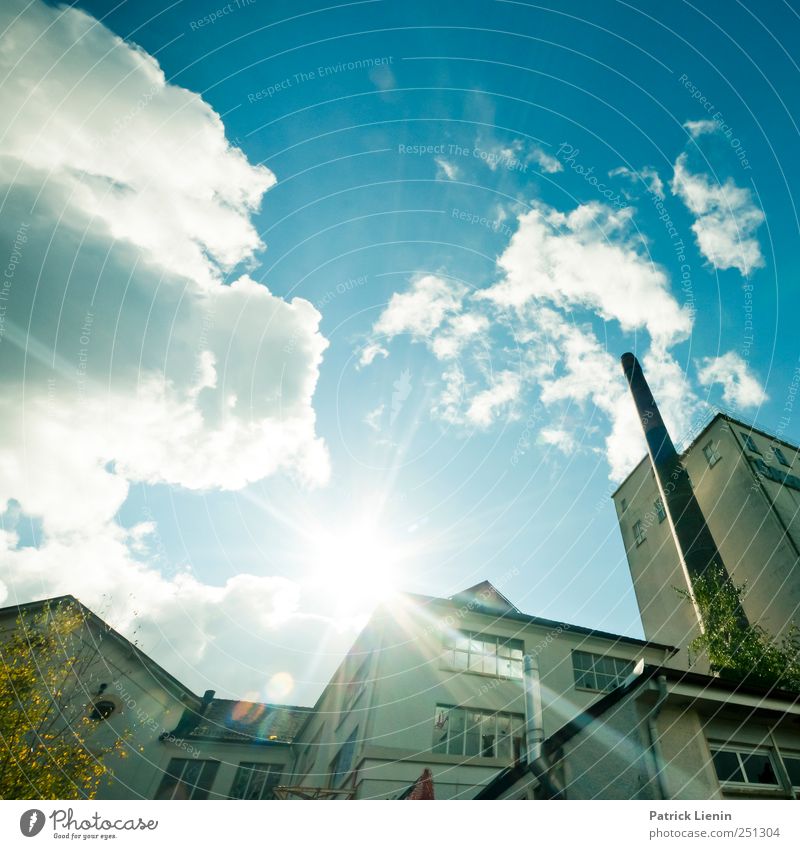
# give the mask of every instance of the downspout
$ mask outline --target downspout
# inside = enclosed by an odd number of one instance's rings
[[[554,783],[549,774],[550,765],[543,756],[544,733],[542,711],[541,685],[538,660],[535,656],[525,654],[524,659],[524,684],[526,735],[526,758],[529,770],[539,782],[546,797],[550,799],[563,798],[563,794]]]
[[[667,697],[666,676],[660,675],[657,680],[658,699],[648,713],[646,720],[646,725],[648,740],[648,748],[651,752],[655,769],[655,776],[659,797],[666,800],[670,798],[666,785],[665,764],[661,751],[657,723],[662,707]]]

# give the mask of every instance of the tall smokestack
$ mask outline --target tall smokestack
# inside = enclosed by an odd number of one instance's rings
[[[701,509],[694,495],[688,475],[670,437],[637,358],[631,353],[625,353],[621,358],[622,367],[629,385],[645,436],[652,465],[664,507],[668,517],[681,561],[690,585],[712,565],[717,564],[727,578],[727,571]],[[747,622],[742,611],[741,616],[743,625]]]

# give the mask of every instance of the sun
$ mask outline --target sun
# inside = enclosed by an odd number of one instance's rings
[[[316,528],[309,542],[310,581],[324,593],[335,608],[338,615],[368,614],[375,606],[386,601],[398,591],[401,558],[398,546],[374,522],[364,519],[343,527]]]

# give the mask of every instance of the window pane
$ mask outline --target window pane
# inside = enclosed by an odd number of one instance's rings
[[[497,646],[496,642],[492,641],[484,641],[483,646],[485,654],[490,655],[495,655],[497,652]]]
[[[511,721],[510,716],[502,714],[497,717],[497,735],[496,756],[505,760],[509,760],[511,756]]]
[[[483,666],[482,671],[489,674],[496,675],[498,674],[498,658],[494,655],[488,655],[483,657]]]
[[[714,764],[719,780],[723,782],[744,782],[744,777],[740,767],[737,755],[733,752],[721,751],[712,751],[712,756]]]
[[[469,647],[469,639],[468,635],[462,634],[458,634],[455,640],[455,647],[462,651],[468,651]]]
[[[498,654],[503,657],[511,657],[511,649],[509,645],[501,643],[498,648]]]
[[[450,726],[448,752],[449,754],[462,755],[464,744],[464,732],[465,714],[463,710],[459,709],[451,709],[448,722]]]
[[[455,669],[460,670],[467,670],[467,662],[468,656],[466,652],[454,651],[453,665]]]
[[[471,652],[469,658],[469,665],[468,667],[469,671],[480,672],[482,671],[482,655]]]
[[[468,715],[468,723],[466,732],[465,755],[470,756],[478,755],[480,750],[480,742],[481,714],[469,710]]]
[[[742,754],[742,759],[745,773],[748,780],[751,783],[774,785],[778,784],[769,756],[765,754],[755,753],[751,754]]]
[[[470,643],[469,650],[470,648],[470,653],[481,654],[483,649],[482,642],[477,639],[470,639]]]
[[[510,676],[512,677],[520,679],[523,677],[522,661],[513,660],[511,661]]]
[[[800,787],[800,758],[796,757],[785,757],[784,760],[787,772],[790,778],[792,786]]]
[[[507,677],[512,677],[512,669],[513,661],[507,658],[498,658],[498,674]]]

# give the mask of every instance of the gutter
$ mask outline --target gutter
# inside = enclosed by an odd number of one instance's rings
[[[646,720],[646,725],[648,741],[648,748],[651,753],[655,769],[655,776],[659,797],[665,800],[671,798],[666,785],[665,764],[661,750],[657,725],[657,720],[667,696],[666,676],[662,674],[657,677],[657,687],[658,697],[653,707],[649,710]]]

